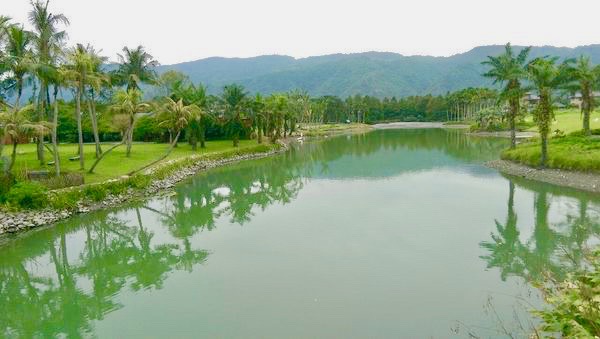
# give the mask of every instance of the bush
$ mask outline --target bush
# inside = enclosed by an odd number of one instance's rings
[[[60,210],[72,210],[76,209],[78,201],[82,198],[82,192],[78,188],[74,190],[66,191],[58,193],[52,194],[49,199],[50,206],[55,209]]]
[[[102,185],[96,184],[98,185],[94,185],[88,186],[83,189],[83,193],[84,197],[88,198],[93,201],[98,202],[104,199],[107,195],[107,191]]]
[[[75,186],[79,186],[84,184],[84,175],[81,173],[66,173],[61,175],[58,177],[54,177],[56,176],[45,178],[46,179],[36,180],[51,190]]]
[[[35,182],[20,182],[13,186],[6,195],[6,201],[12,206],[24,209],[32,209],[43,208],[48,204],[47,189],[39,183]]]
[[[8,193],[10,189],[15,183],[16,182],[14,177],[10,174],[0,174],[0,202],[4,202],[6,198],[6,194]]]

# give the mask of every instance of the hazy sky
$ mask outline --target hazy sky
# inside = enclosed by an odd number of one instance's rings
[[[415,54],[445,56],[467,51],[475,46],[487,44],[503,44],[509,40],[514,44],[572,46],[600,43],[600,1],[596,0],[407,0],[388,1],[380,0],[356,1],[346,0],[120,0],[50,0],[51,11],[64,13],[72,21],[68,30],[71,43],[91,43],[113,60],[123,46],[135,46],[142,44],[163,65],[213,56],[244,57],[266,54],[283,54],[299,57],[328,54],[370,51],[388,51],[411,55]],[[0,0],[0,14],[8,15],[21,22],[25,22],[30,8],[29,0]]]

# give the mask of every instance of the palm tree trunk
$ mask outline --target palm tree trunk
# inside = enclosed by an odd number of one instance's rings
[[[583,122],[583,131],[585,136],[590,136],[591,134],[590,123],[590,117],[591,105],[590,103],[591,99],[591,95],[594,95],[589,93],[582,93],[582,100]]]
[[[92,128],[95,144],[95,157],[98,158],[102,152],[100,144],[96,111],[94,94],[92,91],[91,96],[87,101],[88,101],[88,107],[90,114]]]
[[[126,132],[126,147],[127,145],[126,152],[126,157],[130,157],[131,153],[132,143],[132,139],[134,124],[134,120],[135,122],[133,115],[130,115],[130,119],[128,129]]]
[[[260,145],[262,142],[262,131],[263,129],[262,124],[262,120],[260,117],[258,120],[257,137],[257,141]]]
[[[171,154],[173,150],[176,146],[181,133],[181,131],[178,131],[166,153],[156,160],[146,165],[141,168],[128,173],[129,177],[144,170],[155,165],[156,164],[165,159]]]
[[[125,135],[120,143],[114,145],[100,155],[96,160],[88,171],[88,173],[92,174],[93,173],[95,168],[104,157],[116,148],[122,145],[127,143],[127,136]]]
[[[200,147],[202,148],[206,148],[205,142],[206,140],[205,133],[205,129],[206,129],[203,121],[200,121],[199,123],[200,143]]]
[[[41,79],[40,81],[39,104],[40,109],[38,113],[38,121],[41,122],[45,120],[45,115],[47,107],[47,95],[46,97],[47,89],[47,84],[45,80]],[[37,157],[40,162],[40,165],[45,166],[45,157],[43,144],[44,140],[44,136],[41,132],[37,137]]]
[[[52,136],[51,134],[53,149],[54,164],[55,170],[55,174],[58,178],[60,175],[60,160],[58,150],[57,132],[58,118],[58,103],[57,98],[58,90],[58,86],[55,85],[54,90],[54,108],[53,117]]]
[[[547,152],[548,154],[547,147],[547,135],[546,133],[542,133],[541,138],[541,155],[540,166],[541,168],[545,168],[546,167],[547,157]]]
[[[82,87],[80,84],[77,89],[76,106],[76,113],[78,132],[78,141],[79,145],[78,146],[79,156],[80,170],[84,170],[84,162],[83,139],[82,127],[81,108]]]
[[[510,107],[509,120],[510,135],[511,139],[511,144],[510,148],[515,150],[516,146],[516,122],[515,124],[516,117],[518,113],[518,103],[515,99],[511,99]]]
[[[13,147],[11,155],[11,161],[8,169],[9,173],[13,168],[16,161],[16,153],[17,149],[18,141],[17,139],[13,137],[12,139],[13,145]]]

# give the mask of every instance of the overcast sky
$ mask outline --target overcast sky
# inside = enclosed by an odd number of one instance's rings
[[[300,57],[316,55],[370,51],[387,51],[410,55],[425,55],[446,56],[466,51],[478,45],[511,43],[522,45],[537,45],[574,46],[600,43],[600,1],[596,0],[398,0],[394,1],[374,0],[363,1],[341,0],[65,0],[50,0],[51,11],[65,14],[72,21],[68,31],[71,43],[91,43],[113,60],[122,47],[142,45],[163,65],[213,56],[244,57],[268,54],[282,54]],[[17,21],[25,22],[30,8],[30,0],[0,0],[0,14],[11,16]]]

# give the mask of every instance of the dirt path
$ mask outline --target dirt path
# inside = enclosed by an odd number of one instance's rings
[[[496,169],[503,173],[510,175],[522,177],[529,179],[577,189],[596,193],[600,193],[600,174],[596,174],[581,172],[556,169],[537,169],[505,160],[494,160],[486,163],[486,166]]]
[[[378,129],[419,129],[442,128],[468,128],[468,125],[446,125],[442,122],[395,122],[391,123],[387,123],[377,124],[373,125],[373,128]]]

